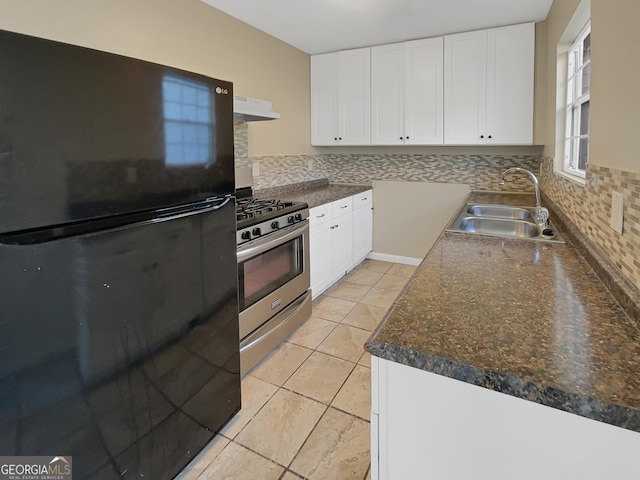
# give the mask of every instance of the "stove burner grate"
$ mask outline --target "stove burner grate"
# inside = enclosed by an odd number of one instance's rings
[[[272,199],[249,198],[247,199],[238,199],[236,209],[237,221],[245,220],[258,217],[265,214],[289,208],[293,206],[295,202],[287,201],[283,201]]]

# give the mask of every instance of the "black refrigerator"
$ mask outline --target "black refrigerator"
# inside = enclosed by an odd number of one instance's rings
[[[72,463],[73,479],[173,479],[240,408],[240,375],[235,228],[232,83],[153,63],[0,30],[0,358],[0,456],[63,456]]]

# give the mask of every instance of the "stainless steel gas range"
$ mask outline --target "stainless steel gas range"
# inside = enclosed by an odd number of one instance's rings
[[[305,203],[253,198],[250,186],[239,184],[236,191],[237,239],[241,372],[244,375],[302,323],[311,313],[310,277],[309,272],[309,242],[308,207]]]

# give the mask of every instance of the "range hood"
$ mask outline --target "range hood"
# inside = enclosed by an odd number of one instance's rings
[[[265,101],[238,95],[234,95],[234,121],[239,122],[262,121],[267,120],[271,120],[280,118],[280,114],[272,110],[272,102]]]

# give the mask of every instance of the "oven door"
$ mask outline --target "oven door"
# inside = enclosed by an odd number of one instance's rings
[[[295,225],[293,229],[242,245],[238,250],[239,299],[240,323],[240,339],[244,338],[307,291],[310,285],[309,264],[309,234],[308,219]]]

